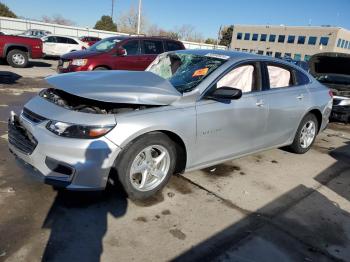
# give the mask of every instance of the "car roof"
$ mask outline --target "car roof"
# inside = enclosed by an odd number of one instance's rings
[[[228,57],[226,59],[232,60],[232,59],[236,60],[237,59],[261,59],[263,56],[255,54],[243,52],[234,51],[228,50],[208,49],[188,49],[184,50],[179,50],[174,52],[178,52],[190,54],[202,56],[206,56],[210,55],[220,57],[220,56],[224,57]],[[269,57],[264,57],[267,58]]]
[[[165,37],[159,36],[146,36],[130,35],[126,36],[122,35],[124,36],[118,36],[106,37],[109,39],[117,39],[121,40],[132,39],[147,39],[162,40],[173,41],[177,42],[181,42],[181,41]]]
[[[45,36],[42,38],[47,37],[53,37],[51,36],[55,37],[59,37],[70,38],[77,40],[79,40],[80,41],[78,37],[71,36],[61,35],[54,34],[50,34],[50,35]]]

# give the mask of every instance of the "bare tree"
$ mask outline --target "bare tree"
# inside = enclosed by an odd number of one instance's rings
[[[47,16],[43,16],[41,20],[44,22],[49,23],[64,25],[71,26],[77,24],[73,21],[65,18],[61,15],[57,14],[51,17]]]
[[[137,10],[133,7],[135,6],[131,6],[129,10],[125,12],[122,13],[117,20],[117,23],[119,31],[122,32],[135,34],[137,31],[138,15]],[[146,33],[149,24],[147,19],[145,15],[143,14],[141,18],[141,28],[140,32],[142,33]]]
[[[198,42],[203,42],[204,40],[202,34],[197,31],[196,30],[194,26],[187,24],[186,24],[176,28],[174,30],[178,35],[181,40],[191,41]]]

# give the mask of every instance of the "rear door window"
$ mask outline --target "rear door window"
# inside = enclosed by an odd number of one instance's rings
[[[139,41],[137,40],[131,40],[126,43],[122,45],[122,49],[123,47],[126,51],[126,55],[138,55],[139,53]]]
[[[144,49],[144,54],[159,54],[164,52],[163,47],[163,42],[158,40],[144,40],[143,43]]]
[[[267,66],[268,75],[269,79],[269,83],[270,89],[287,87],[292,86],[293,86],[293,79],[292,70],[286,68],[286,67],[273,64]]]
[[[166,43],[166,50],[169,51],[182,50],[183,48],[181,44],[173,41],[168,41],[164,42]]]
[[[68,44],[72,44],[77,45],[78,44],[74,39],[68,38],[67,37],[67,42]]]
[[[67,43],[67,38],[63,37],[56,37],[57,41],[57,43],[63,44],[67,44],[68,42]]]

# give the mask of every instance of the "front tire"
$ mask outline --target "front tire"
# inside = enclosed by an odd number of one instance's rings
[[[291,143],[290,150],[293,152],[299,154],[303,154],[307,152],[311,147],[315,140],[316,136],[318,132],[318,121],[315,115],[311,113],[308,113],[302,120],[299,126],[292,144]]]
[[[149,198],[165,186],[174,172],[176,161],[176,147],[172,140],[164,134],[159,132],[154,132],[142,136],[131,142],[121,153],[116,163],[116,168],[119,180],[130,199],[137,200],[141,200]]]
[[[10,66],[17,68],[23,68],[27,67],[28,63],[28,53],[20,50],[14,49],[15,50],[11,50],[7,55],[7,61]]]

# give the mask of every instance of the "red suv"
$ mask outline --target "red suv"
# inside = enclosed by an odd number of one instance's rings
[[[117,36],[103,39],[86,50],[68,53],[62,56],[58,64],[58,72],[61,73],[94,70],[130,70],[141,71],[146,69],[151,62],[155,59],[158,54],[168,51],[179,50],[185,49],[185,48],[182,42],[165,38],[153,37],[141,37]]]

